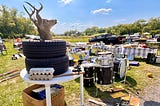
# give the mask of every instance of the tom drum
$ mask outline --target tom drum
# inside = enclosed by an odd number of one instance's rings
[[[99,66],[101,67],[96,67],[96,80],[98,84],[111,84],[113,81],[113,76],[112,67],[110,66]]]

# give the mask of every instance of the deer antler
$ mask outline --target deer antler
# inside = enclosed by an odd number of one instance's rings
[[[40,15],[39,16],[39,12],[43,9],[43,6],[40,2],[40,8],[38,9],[34,7],[36,6],[34,6],[28,2],[24,2],[27,4],[32,8],[30,8],[32,12],[31,14],[23,4],[23,6],[25,10],[29,16],[31,20],[36,26],[37,28],[41,39],[46,40],[51,40],[52,38],[52,36],[50,32],[51,27],[57,23],[57,20],[53,19],[55,20],[52,20],[42,19]],[[34,15],[35,16],[36,14],[36,19],[32,16]]]
[[[42,19],[40,15],[39,16],[39,12],[43,9],[43,6],[40,2],[40,8],[38,9],[33,6],[33,5],[28,2],[24,2],[26,3],[33,8],[32,14],[29,14],[28,10],[24,7],[26,6],[23,6],[25,10],[28,14],[29,16],[34,14],[36,10],[36,16],[38,23],[42,23]],[[31,19],[33,20],[32,17]]]
[[[24,2],[27,3],[29,5],[39,13],[43,8],[43,6],[40,2],[41,7],[38,9],[36,9],[33,5],[28,2]]]
[[[33,12],[31,8],[32,13],[29,13],[29,12],[23,4],[23,6],[24,8],[27,13],[32,21],[33,21],[35,25],[37,25],[36,20],[31,17],[34,15],[35,11],[35,9],[33,9]]]

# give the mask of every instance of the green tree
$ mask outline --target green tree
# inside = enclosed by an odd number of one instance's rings
[[[19,14],[17,10],[13,8],[10,9],[4,5],[0,6],[0,32],[2,37],[5,38],[12,38],[17,36],[18,37],[19,37],[26,34],[37,34],[37,31],[36,31],[34,26],[32,22],[31,23],[30,19],[25,18],[20,14]]]
[[[97,33],[98,27],[90,27],[92,28],[88,28],[84,31],[85,35],[86,35],[90,36],[98,33],[98,31]]]

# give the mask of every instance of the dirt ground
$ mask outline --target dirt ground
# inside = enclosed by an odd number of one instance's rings
[[[145,87],[144,92],[143,90],[143,95],[139,95],[141,96],[140,106],[160,106],[160,74],[157,80],[158,81],[155,81],[152,85]]]

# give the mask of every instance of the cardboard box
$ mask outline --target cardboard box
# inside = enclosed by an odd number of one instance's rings
[[[39,88],[45,85],[33,85],[23,90],[22,95],[23,101],[23,105],[26,106],[46,106],[46,99],[40,100],[37,99],[33,97],[32,92],[32,90]],[[61,89],[56,92],[52,93],[51,96],[51,102],[52,106],[64,106],[65,102],[64,104],[64,87],[61,88]]]

